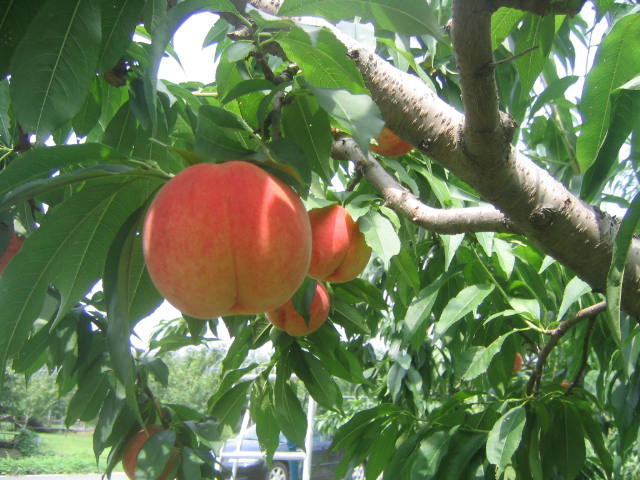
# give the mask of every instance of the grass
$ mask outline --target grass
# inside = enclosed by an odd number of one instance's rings
[[[36,455],[17,458],[0,458],[0,475],[49,474],[76,473],[103,473],[96,464],[93,449],[91,433],[69,433],[43,433],[38,435],[41,439],[40,449],[42,453]],[[105,467],[107,458],[106,453],[100,458],[100,467]]]

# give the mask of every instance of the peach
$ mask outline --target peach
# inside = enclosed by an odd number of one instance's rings
[[[523,360],[522,356],[518,351],[515,355],[513,369],[512,368],[512,373],[516,373],[521,369]]]
[[[309,211],[312,233],[312,256],[308,274],[313,278],[324,281],[337,282],[346,282],[354,279],[363,271],[367,264],[371,254],[371,248],[366,244],[365,239],[357,224],[340,204],[321,208]]]
[[[292,301],[290,300],[280,307],[267,313],[267,317],[273,325],[293,336],[301,336],[306,335],[315,331],[322,326],[328,317],[330,306],[330,299],[326,287],[317,281],[315,294],[310,307],[308,326],[303,316],[296,311]]]
[[[407,153],[413,149],[411,145],[407,143],[386,127],[384,127],[381,133],[376,139],[377,145],[373,143],[370,147],[373,152],[390,157],[396,157]]]
[[[19,237],[12,231],[8,242],[4,251],[0,255],[0,275],[1,275],[9,263],[22,247],[24,241],[24,237]]]
[[[306,276],[311,256],[311,232],[309,218],[299,197],[286,185],[255,165],[242,161],[231,161],[221,164],[199,163],[180,172],[160,190],[148,210],[143,230],[143,251],[150,276],[158,291],[179,310],[194,317],[206,319],[225,315],[262,313],[278,307],[291,298]]]
[[[123,469],[129,479],[134,480],[136,476],[137,457],[144,444],[150,437],[164,429],[161,425],[151,425],[147,427],[147,432],[143,429],[134,434],[127,443],[123,451],[122,460]],[[161,474],[156,480],[166,480],[168,474],[175,462],[177,455],[177,450],[174,450],[171,456]]]

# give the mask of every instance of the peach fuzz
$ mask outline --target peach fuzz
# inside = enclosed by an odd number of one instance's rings
[[[311,252],[311,233],[309,219],[302,202],[293,190],[255,165],[242,161],[231,161],[221,164],[199,163],[180,172],[161,189],[148,210],[143,230],[143,251],[150,275],[159,292],[174,306],[188,315],[204,319],[227,315],[263,313],[284,304],[302,283],[307,273]]]
[[[163,430],[162,425],[151,425],[147,427],[147,432],[143,429],[134,434],[127,443],[123,451],[122,460],[123,469],[129,479],[134,480],[136,476],[137,457],[145,442],[153,435]],[[156,480],[165,480],[168,474],[175,462],[178,450],[174,450],[171,456],[161,474]]]
[[[292,301],[290,300],[280,307],[267,313],[267,317],[273,325],[293,336],[301,336],[306,335],[315,331],[321,327],[327,319],[330,308],[330,299],[326,288],[319,281],[316,285],[316,291],[310,307],[308,326],[303,316],[296,311]]]
[[[309,211],[312,233],[312,256],[308,274],[313,278],[324,281],[337,282],[346,282],[354,279],[363,271],[367,264],[371,254],[371,248],[366,244],[365,239],[357,224],[340,204],[316,209]]]
[[[373,152],[379,154],[390,157],[395,157],[400,156],[410,151],[414,148],[399,137],[385,126],[380,134],[376,139],[377,145],[373,143],[370,147]]]

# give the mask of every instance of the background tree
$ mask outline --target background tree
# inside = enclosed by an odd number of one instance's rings
[[[630,478],[638,457],[640,266],[638,174],[640,11],[630,2],[474,0],[441,1],[182,0],[4,0],[0,20],[0,139],[3,151],[0,179],[0,248],[4,251],[14,229],[27,240],[0,277],[0,362],[26,374],[44,365],[56,370],[60,393],[73,392],[65,420],[96,420],[95,452],[110,449],[109,472],[119,460],[124,443],[144,424],[159,423],[170,429],[155,442],[157,447],[181,446],[180,479],[215,477],[209,450],[237,425],[248,396],[261,439],[269,453],[276,448],[279,430],[301,445],[306,420],[290,376],[294,372],[321,406],[339,411],[343,402],[336,379],[356,384],[376,405],[356,412],[336,433],[335,446],[347,452],[344,464],[366,462],[367,479],[484,478]],[[139,233],[148,202],[166,181],[190,164],[249,158],[293,186],[309,208],[340,202],[356,220],[374,254],[365,273],[351,282],[329,284],[332,306],[329,322],[313,334],[296,339],[272,328],[263,315],[202,320],[185,317],[168,324],[164,350],[203,343],[224,324],[234,340],[221,363],[221,381],[211,382],[205,410],[158,402],[150,378],[166,385],[170,370],[160,356],[130,347],[131,329],[162,302],[145,269]],[[175,84],[157,77],[158,66],[181,22],[200,10],[220,14],[205,43],[218,45],[216,79],[212,84]],[[369,145],[385,125],[415,148],[397,159],[370,153]],[[245,361],[250,352],[271,342],[274,352],[267,361]],[[585,48],[596,54],[593,66],[583,75],[576,67]],[[601,41],[580,11],[588,11],[605,32]],[[524,357],[522,369],[513,369],[516,352]]]

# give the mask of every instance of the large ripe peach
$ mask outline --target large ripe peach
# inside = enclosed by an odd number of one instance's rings
[[[330,299],[327,291],[323,284],[317,281],[315,294],[310,307],[308,326],[303,316],[296,311],[292,301],[290,300],[280,307],[267,313],[267,317],[272,324],[293,336],[302,336],[314,332],[323,325],[328,316],[330,308]]]
[[[357,224],[343,207],[338,204],[309,211],[312,233],[312,256],[308,275],[319,280],[334,282],[344,282],[352,280],[358,276],[366,266],[371,254],[371,248],[366,244],[365,239]]]
[[[147,427],[147,432],[143,429],[137,432],[127,443],[123,451],[122,458],[122,463],[124,471],[129,479],[134,480],[137,463],[137,457],[144,444],[153,435],[163,430],[162,425],[151,425]],[[177,456],[177,450],[174,450],[171,456],[161,474],[156,480],[165,480],[169,472],[175,463]]]
[[[19,237],[12,231],[9,240],[5,249],[0,255],[0,275],[1,275],[9,263],[18,252],[21,248],[24,242],[24,237]]]
[[[311,255],[311,234],[309,218],[299,197],[286,185],[250,162],[231,161],[220,164],[198,164],[185,169],[168,182],[159,192],[148,210],[143,231],[143,247],[146,263],[153,282],[161,294],[179,310],[194,317],[207,319],[226,315],[263,313],[284,304],[295,292],[306,276]]]
[[[372,144],[370,147],[373,152],[390,157],[396,157],[402,155],[411,151],[413,147],[399,137],[385,126],[376,140],[377,144]]]

